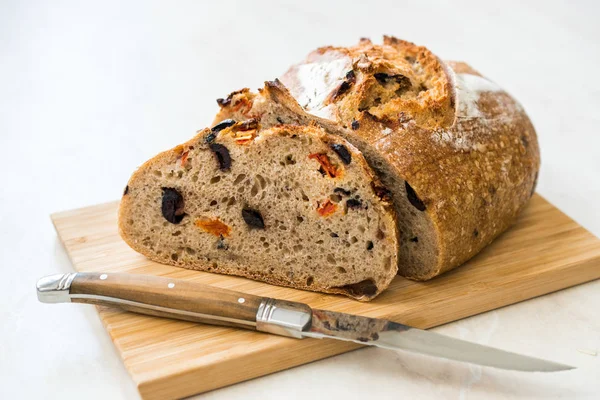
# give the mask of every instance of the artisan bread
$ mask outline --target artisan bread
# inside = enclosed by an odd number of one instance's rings
[[[132,176],[123,195],[119,212],[120,234],[131,247],[154,261],[186,268],[242,276],[274,284],[321,292],[343,294],[359,300],[370,300],[386,288],[397,273],[398,242],[394,212],[387,192],[381,185],[359,151],[342,137],[328,134],[320,127],[281,124],[275,118],[273,124],[253,118],[222,121],[211,129],[205,129],[188,142],[162,153],[143,164]]]
[[[442,62],[426,48],[386,36],[382,46],[365,39],[353,47],[325,47],[312,52],[305,61],[292,67],[279,81],[269,82],[257,95],[245,89],[218,101],[221,108],[216,119],[253,117],[302,125],[317,124],[333,134],[343,137],[359,149],[390,191],[397,214],[397,222],[400,235],[399,274],[412,279],[426,280],[460,265],[475,255],[513,223],[534,192],[540,163],[539,149],[535,130],[520,104],[497,85],[462,62]]]

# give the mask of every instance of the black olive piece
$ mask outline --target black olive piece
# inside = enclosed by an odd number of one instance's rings
[[[276,120],[279,122],[277,123],[284,124],[284,120],[282,118],[278,117],[276,117]]]
[[[419,198],[414,190],[409,184],[406,180],[405,183],[405,187],[408,199],[411,204],[420,211],[424,211],[426,210],[426,206],[423,201]]]
[[[360,200],[354,199],[348,199],[346,202],[347,208],[350,209],[357,209],[362,208],[362,203]]]
[[[254,118],[252,118],[241,123],[239,127],[239,131],[245,131],[253,129],[256,129],[258,126],[258,119]]]
[[[209,144],[213,142],[214,141],[216,137],[216,133],[209,133],[205,138],[205,143]]]
[[[384,84],[387,83],[387,82],[390,77],[388,74],[384,73],[375,73],[374,76],[376,79],[380,84]]]
[[[326,173],[322,166],[321,166],[318,171],[320,173],[321,173],[322,176],[325,176],[326,174]]]
[[[412,86],[411,82],[409,78],[403,75],[395,75],[392,77],[401,87],[402,88],[409,88]],[[428,89],[423,85],[421,83],[420,91],[425,91]]]
[[[333,97],[331,98],[334,99],[335,99],[341,96],[345,93],[350,89],[351,85],[352,84],[347,81],[345,81],[341,83],[337,91]]]
[[[128,194],[129,190],[129,186],[127,185],[124,190],[123,195],[123,196]]]
[[[349,90],[356,79],[355,74],[353,70],[351,70],[346,73],[346,80],[342,82],[335,93],[332,97],[332,101],[339,97],[346,93]]]
[[[216,101],[219,106],[224,107],[230,104],[232,99],[229,97],[224,99],[222,98],[218,98]]]
[[[346,147],[344,145],[340,144],[332,144],[330,147],[340,158],[343,162],[343,163],[347,165],[351,163],[352,158],[350,153]]]
[[[344,189],[340,187],[337,187],[333,189],[334,193],[342,194],[346,196],[350,196],[351,194],[352,193],[348,190]]]
[[[253,228],[261,229],[265,229],[265,226],[263,218],[260,212],[256,210],[248,208],[244,208],[242,211],[242,216],[247,225]]]
[[[339,236],[337,233],[333,232],[331,232],[330,235],[332,238],[338,238]]]
[[[224,129],[234,125],[236,122],[235,120],[231,119],[227,119],[223,121],[222,121],[216,125],[211,128],[211,132],[213,133],[217,133]]]
[[[354,130],[355,130],[359,129],[360,125],[359,121],[353,120],[351,124],[351,128]]]
[[[372,250],[374,246],[374,245],[372,241],[368,241],[367,244],[367,250]]]
[[[411,242],[418,243],[419,240],[418,237],[414,236],[416,237],[412,237],[411,239],[408,240]]]
[[[179,224],[185,216],[184,209],[184,200],[180,193],[176,189],[164,187],[162,189],[163,192],[161,209],[163,217],[169,222],[175,224]]]
[[[219,169],[223,171],[228,171],[231,166],[231,158],[228,149],[223,145],[216,143],[211,143],[209,146],[211,150],[215,155],[218,161],[219,165]]]
[[[374,74],[374,76],[381,85],[385,85],[387,83],[392,79],[403,88],[406,88],[411,86],[411,84],[410,79],[403,75],[397,74],[399,75],[389,75],[385,73],[378,73]]]

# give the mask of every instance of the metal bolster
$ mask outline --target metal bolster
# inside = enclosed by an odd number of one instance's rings
[[[71,302],[70,293],[71,284],[78,273],[68,273],[64,274],[56,274],[44,277],[38,280],[36,286],[38,301],[45,303],[58,303]]]
[[[312,309],[306,304],[266,298],[259,306],[256,317],[256,329],[263,332],[297,338],[303,338],[302,333],[305,328],[310,325],[312,317]]]

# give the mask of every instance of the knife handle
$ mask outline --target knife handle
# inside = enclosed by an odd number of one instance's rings
[[[68,273],[44,277],[37,282],[38,299],[42,302],[49,303],[71,302],[113,306],[129,311],[143,314],[215,325],[219,325],[250,329],[287,336],[302,338],[301,331],[311,324],[312,310],[305,304],[285,301],[256,296],[187,281],[146,275],[119,273]]]

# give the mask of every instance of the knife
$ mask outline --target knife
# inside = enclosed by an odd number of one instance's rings
[[[66,273],[43,277],[37,283],[37,296],[42,303],[83,303],[114,306],[131,312],[208,324],[242,328],[300,339],[305,338],[329,338],[389,349],[410,351],[443,358],[509,370],[550,372],[573,369],[574,367],[461,340],[391,321],[331,311],[312,309],[307,304],[251,295],[187,281],[146,275],[118,273]]]

